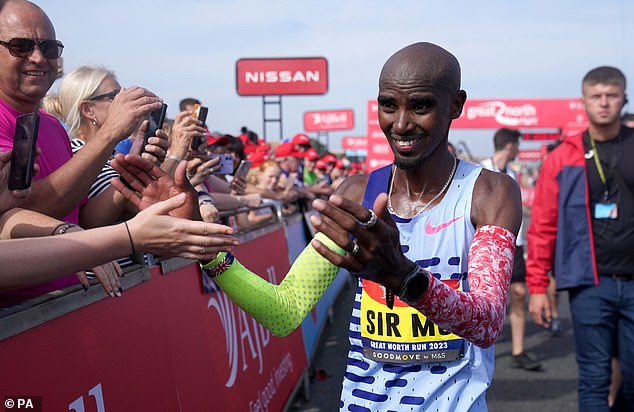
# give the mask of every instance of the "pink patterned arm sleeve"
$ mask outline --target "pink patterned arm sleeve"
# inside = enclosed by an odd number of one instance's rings
[[[428,290],[416,304],[412,305],[440,327],[466,339],[478,346],[485,348],[494,344],[500,335],[503,325],[510,281],[512,272],[515,243],[515,236],[507,229],[487,224],[476,231],[469,251],[468,268],[469,292],[456,291],[433,277]]]

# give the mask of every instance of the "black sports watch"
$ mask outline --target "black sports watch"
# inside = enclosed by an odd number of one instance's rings
[[[428,290],[430,281],[429,272],[417,265],[415,269],[411,273],[407,275],[403,282],[397,295],[401,301],[409,304],[413,304],[419,301]]]

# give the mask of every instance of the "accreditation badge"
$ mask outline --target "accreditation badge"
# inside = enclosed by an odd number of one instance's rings
[[[618,219],[618,207],[616,203],[596,203],[594,209],[594,219]]]
[[[458,336],[437,326],[417,310],[395,297],[394,307],[390,310],[386,305],[386,299],[385,287],[374,282],[362,279],[361,313],[360,324],[364,357],[376,361],[396,363],[442,362],[455,360],[462,357],[464,352],[464,340]],[[461,290],[460,280],[441,280],[455,290]]]

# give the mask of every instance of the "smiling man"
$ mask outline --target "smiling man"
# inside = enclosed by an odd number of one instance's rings
[[[56,78],[59,61],[64,47],[61,41],[57,40],[53,24],[41,8],[30,2],[22,0],[0,0],[0,149],[12,149],[17,116],[25,113],[38,112],[40,117],[37,145],[42,150],[38,160],[40,171],[32,185],[31,195],[18,206],[29,209],[75,224],[79,223],[79,207],[100,170],[109,158],[116,144],[129,135],[150,112],[161,107],[161,99],[145,89],[134,87],[123,90],[115,98],[97,138],[88,143],[76,156],[72,156],[68,135],[58,120],[39,109],[43,98]],[[14,291],[0,296],[0,306],[8,306],[28,298],[78,282],[75,276],[70,276],[40,287]],[[20,237],[50,235],[51,228],[36,228],[34,222],[30,222],[32,230],[21,233]]]
[[[379,81],[379,122],[394,154],[395,163],[369,174],[350,176],[328,200],[315,200],[312,205],[322,214],[311,221],[319,232],[293,264],[290,271],[279,286],[269,284],[240,265],[233,256],[223,254],[203,267],[236,302],[275,334],[284,335],[296,328],[320,297],[341,267],[360,276],[350,324],[350,352],[339,406],[341,410],[486,411],[485,392],[491,383],[494,363],[493,346],[502,329],[513,261],[515,240],[521,219],[521,204],[518,186],[509,176],[484,170],[480,166],[457,160],[448,150],[448,133],[452,120],[460,116],[466,97],[465,91],[460,89],[460,66],[455,57],[439,46],[429,43],[415,43],[397,52],[384,64]]]

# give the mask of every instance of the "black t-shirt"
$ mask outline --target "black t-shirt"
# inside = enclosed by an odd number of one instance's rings
[[[593,156],[586,160],[590,193],[592,224],[598,270],[599,274],[623,274],[634,273],[634,157],[634,129],[622,127],[617,138],[603,142],[595,141],[597,151],[606,181],[605,186],[602,182]],[[593,216],[596,203],[616,203],[618,208],[618,219],[597,219]],[[583,137],[586,156],[592,148],[587,130]],[[606,188],[608,193],[606,201],[604,195]]]

